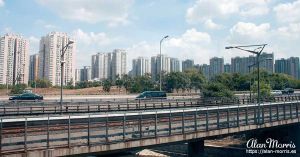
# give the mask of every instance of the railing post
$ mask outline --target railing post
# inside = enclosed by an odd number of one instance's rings
[[[219,106],[218,104],[217,117],[217,127],[219,130],[220,126],[219,123],[220,125],[219,120]]]
[[[269,121],[272,122],[272,106],[270,101],[269,112]]]
[[[108,114],[106,114],[105,125],[105,140],[107,144],[108,142]]]
[[[184,122],[184,109],[182,112],[182,134],[186,133],[185,132],[185,128],[183,127],[185,127]]]
[[[299,101],[297,99],[296,108],[296,116],[298,119],[298,109]]]
[[[258,124],[257,121],[258,123],[257,118],[256,106],[254,108],[254,123],[257,124]]]
[[[126,113],[124,113],[123,120],[123,141],[125,141],[126,135],[126,129],[125,131],[126,125]]]
[[[239,106],[238,104],[237,113],[237,127],[239,127]],[[244,99],[243,98],[243,100],[244,100]]]
[[[261,112],[262,110],[262,125],[264,122],[264,114],[265,116],[264,111],[264,106],[261,106],[262,108]]]
[[[139,130],[140,140],[142,137],[142,114],[140,112],[139,125]]]
[[[290,119],[292,119],[292,104],[290,102]]]
[[[50,138],[49,140],[50,136],[50,127],[49,129],[50,125],[49,127],[50,123],[50,118],[48,114],[47,121],[47,149],[49,149],[50,145]]]
[[[157,112],[156,110],[155,117],[155,137],[157,137]]]
[[[70,130],[70,123],[71,125],[70,116],[69,114],[68,121],[68,146],[70,149],[70,137],[71,139],[70,135],[71,137]]]
[[[207,107],[206,114],[206,131],[210,130],[209,129],[209,127],[208,124],[209,126],[208,122],[208,118],[209,114],[208,109]]]
[[[283,107],[284,117],[284,121],[286,118],[286,108],[284,107],[286,107],[284,102]]]
[[[197,107],[196,110],[194,114],[194,131],[197,132]]]
[[[279,105],[277,103],[276,108],[277,121],[279,121]]]
[[[88,134],[88,136],[87,139],[88,137],[87,142],[88,146],[90,146],[90,126],[91,120],[90,119],[90,115],[89,113],[88,120],[88,132],[87,130]]]
[[[245,110],[245,121],[247,122],[245,122],[247,126],[248,124],[248,103]]]
[[[172,128],[171,123],[171,111],[170,109],[169,118],[169,136],[170,136],[172,132],[171,133]]]
[[[229,113],[231,112],[229,112],[229,108],[227,108],[227,127],[230,128]]]
[[[1,155],[2,153],[2,128],[3,130],[2,126],[3,120],[1,117],[0,122],[0,156],[3,156]]]
[[[28,128],[27,123],[27,118],[25,118],[24,132],[24,149],[26,153],[27,151],[27,126]]]

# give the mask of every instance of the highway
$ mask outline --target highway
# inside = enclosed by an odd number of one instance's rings
[[[1,118],[1,142],[0,142],[2,153],[15,153],[13,152],[35,149],[56,148],[67,147],[93,145],[101,145],[120,142],[183,134],[200,131],[218,130],[219,129],[256,124],[257,115],[258,104],[233,105],[221,106],[193,107],[192,108],[176,109],[151,110],[147,111],[126,111],[115,113],[79,114],[75,115],[45,116],[24,118]],[[299,100],[289,102],[265,103],[260,104],[261,117],[260,121],[262,123],[294,118],[298,117]]]

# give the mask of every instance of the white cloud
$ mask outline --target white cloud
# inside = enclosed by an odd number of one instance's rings
[[[181,35],[177,37],[172,37],[168,38],[163,42],[162,47],[162,53],[170,57],[174,57],[180,60],[189,59],[194,59],[196,63],[207,63],[210,57],[217,55],[217,51],[213,51],[212,40],[209,34],[205,32],[200,32],[193,28],[187,30]],[[137,56],[142,56],[146,57],[150,59],[150,57],[159,54],[159,43],[150,43],[143,41],[139,43],[132,46],[127,49],[128,55],[128,59],[129,63],[128,68],[131,69],[131,63],[132,59],[139,57]]]
[[[191,23],[204,22],[209,19],[222,18],[226,17],[230,15],[237,14],[243,16],[255,16],[268,14],[269,10],[268,6],[269,0],[197,0],[195,4],[192,7],[188,8],[186,15],[187,22]]]
[[[290,22],[300,22],[300,0],[295,1],[290,3],[283,3],[279,4],[272,9],[275,11],[278,21],[283,23]]]
[[[300,23],[291,23],[287,26],[279,27],[277,30],[278,34],[284,36],[282,37],[293,38],[299,38],[300,36]]]
[[[56,13],[63,18],[68,19],[91,23],[103,22],[110,26],[115,26],[121,24],[128,24],[128,15],[129,17],[128,11],[132,4],[133,4],[133,0],[63,0],[65,1],[57,0],[36,0],[41,4],[48,7]]]
[[[251,23],[239,22],[233,26],[230,30],[230,34],[228,38],[228,41],[231,43],[245,43],[262,42],[266,41],[267,38],[268,40],[270,29],[270,25],[269,23],[265,23],[258,25]]]
[[[0,0],[0,7],[3,7],[5,5],[4,0]]]
[[[80,29],[77,29],[72,32],[72,36],[76,41],[77,52],[76,56],[77,60],[77,67],[81,67],[85,65],[90,65],[91,63],[90,64],[91,55],[95,54],[98,52],[107,50],[110,45],[115,44],[121,40],[117,37],[112,37],[108,35],[104,32],[94,33],[96,32],[86,32]],[[109,51],[113,51],[110,48]]]
[[[206,28],[214,30],[221,29],[222,27],[222,26],[215,23],[210,19],[206,20],[204,24]]]

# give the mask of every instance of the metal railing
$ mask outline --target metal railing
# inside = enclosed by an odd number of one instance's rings
[[[0,150],[1,154],[12,153],[41,149],[52,149],[64,147],[87,146],[100,145],[137,140],[148,138],[154,138],[200,132],[250,125],[259,125],[268,122],[273,122],[281,120],[294,119],[299,117],[299,100],[293,100],[295,101],[277,103],[271,102],[263,103],[259,106],[256,104],[243,104],[231,105],[198,107],[187,109],[169,109],[157,111],[132,112],[124,113],[110,113],[67,116],[51,116],[32,118],[0,118]],[[257,113],[259,107],[261,112],[260,120],[258,120]]]
[[[59,103],[22,103],[7,105],[0,106],[0,116],[4,116],[31,115],[54,114],[58,114],[65,113],[63,114],[86,113],[106,112],[119,111],[129,111],[148,110],[159,109],[182,108],[187,108],[205,106],[219,106],[241,104],[256,104],[256,99],[249,100],[248,98],[244,99],[212,98],[192,98],[188,99],[163,99],[141,100],[127,99],[120,101],[104,101],[82,102],[65,102],[63,106],[61,112]],[[285,102],[297,100],[300,100],[300,96],[284,96],[280,97],[274,97],[270,99],[265,99],[260,102]]]

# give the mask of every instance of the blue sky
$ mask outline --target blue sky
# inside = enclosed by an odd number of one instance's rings
[[[225,62],[230,62],[230,58],[236,56],[247,56],[247,53],[234,50],[225,50],[224,47],[230,45],[258,44],[265,43],[269,44],[264,51],[270,52],[274,52],[276,58],[295,56],[299,56],[299,49],[297,45],[300,41],[300,0],[183,0],[145,0],[141,1],[135,0],[25,0],[0,0],[0,34],[13,33],[21,34],[30,41],[30,54],[38,53],[39,41],[40,37],[52,31],[59,31],[66,32],[77,40],[76,64],[78,68],[86,65],[90,65],[91,55],[100,52],[109,52],[116,48],[126,49],[128,53],[128,64],[127,69],[130,70],[131,66],[131,60],[139,56],[149,57],[159,53],[159,42],[162,37],[166,35],[170,36],[163,44],[162,52],[171,57],[176,57],[181,60],[186,59],[194,59],[198,64],[208,63],[209,58],[216,56],[225,58]]]

